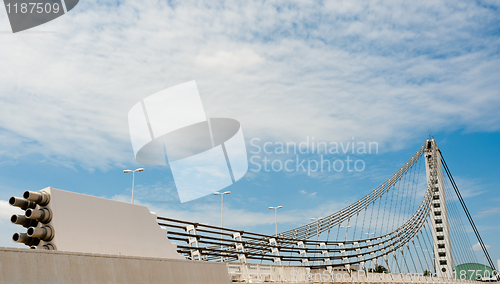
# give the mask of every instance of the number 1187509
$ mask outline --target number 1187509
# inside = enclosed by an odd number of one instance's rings
[[[40,14],[44,13],[46,14],[51,13],[55,13],[55,14],[59,13],[60,7],[61,6],[57,3],[52,3],[54,4],[48,3],[16,3],[12,5],[10,3],[6,4],[6,6],[8,14],[13,13],[20,13],[24,14],[29,13],[31,14],[36,13]]]

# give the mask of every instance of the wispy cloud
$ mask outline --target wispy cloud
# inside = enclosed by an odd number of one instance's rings
[[[304,190],[300,190],[299,193],[305,195],[309,196],[310,197],[316,197],[317,192],[314,192],[310,193]]]
[[[475,244],[474,244],[471,249],[474,251],[481,251],[482,249],[482,248],[479,242]],[[488,245],[485,244],[486,249],[490,249],[491,247],[492,246]]]
[[[160,216],[189,221],[194,221],[207,224],[220,225],[220,202],[214,201],[200,200],[185,204],[180,204],[177,202],[165,201],[161,200],[155,201],[148,198],[144,200],[135,199],[134,203],[146,206],[152,211],[156,213]],[[242,208],[236,204],[228,203],[224,203],[224,226],[247,230],[257,226],[274,224],[275,220],[274,211],[255,211],[250,209]],[[326,201],[320,205],[314,208],[306,209],[296,209],[284,208],[279,217],[279,223],[297,226],[310,222],[311,216],[326,216],[342,208],[347,205],[346,203],[331,201]],[[111,199],[126,202],[130,202],[130,195],[120,194],[112,197]],[[315,196],[316,192],[311,195]]]
[[[489,208],[479,212],[479,213],[475,215],[475,217],[480,218],[486,217],[494,215],[500,214],[500,207],[495,207],[493,208]]]
[[[500,120],[496,110],[500,107],[498,38],[495,34],[499,25],[498,4],[466,1],[421,1],[394,3],[343,1],[319,3],[311,1],[248,1],[241,3],[202,1],[165,2],[149,1],[122,1],[118,6],[98,1],[84,1],[71,14],[34,29],[56,31],[49,34],[2,34],[0,94],[1,157],[13,160],[35,154],[41,154],[67,166],[79,164],[87,168],[104,170],[133,161],[127,123],[127,112],[138,100],[164,88],[193,79],[197,80],[207,116],[237,118],[242,124],[246,137],[260,137],[272,140],[300,141],[309,135],[327,141],[346,141],[352,137],[379,142],[382,149],[396,149],[426,132],[429,126],[435,131],[462,128],[475,131],[499,130]],[[0,13],[0,30],[9,30],[6,13]]]
[[[19,208],[11,206],[7,201],[0,200],[0,223],[5,222],[5,223],[9,223],[10,221],[10,217],[14,214],[23,214],[23,213]]]
[[[455,180],[461,194],[463,198],[468,198],[477,196],[486,193],[487,191],[483,185],[481,180],[479,179],[475,179],[459,177],[454,177],[454,181]]]

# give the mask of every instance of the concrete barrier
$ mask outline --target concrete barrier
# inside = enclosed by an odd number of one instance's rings
[[[157,258],[132,257],[128,256],[93,254],[56,251],[4,248],[0,247],[0,283],[17,284],[25,283],[33,284],[37,283],[64,284],[117,283],[121,284],[136,283],[197,284],[231,284],[226,264],[220,263]]]

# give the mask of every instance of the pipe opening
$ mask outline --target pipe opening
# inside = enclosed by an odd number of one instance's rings
[[[26,209],[25,216],[29,218],[33,215],[33,210],[29,209],[27,211]]]
[[[28,228],[27,233],[29,237],[30,235],[30,237],[34,234],[35,228],[33,227],[29,227],[31,228]]]
[[[16,224],[18,220],[18,216],[16,215],[12,215],[11,218],[11,222],[15,224],[15,222]]]
[[[32,208],[32,209],[36,208],[36,203],[27,200],[22,198],[15,197],[11,197],[9,200],[9,204],[13,206],[19,207],[24,210],[25,210],[28,208]]]
[[[14,242],[18,242],[20,238],[20,234],[18,233],[14,233],[12,238]]]
[[[50,195],[48,192],[42,191],[34,192],[30,191],[26,191],[23,193],[23,197],[27,200],[35,203],[41,206],[46,206],[50,201]]]

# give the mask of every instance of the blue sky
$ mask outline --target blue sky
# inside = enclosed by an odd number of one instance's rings
[[[497,187],[500,132],[499,5],[494,1],[420,1],[416,3],[392,1],[298,1],[248,1],[244,3],[191,1],[123,1],[115,6],[96,1],[83,1],[67,15],[25,32],[12,34],[5,11],[0,11],[0,163],[0,217],[0,246],[15,246],[9,238],[16,229],[8,219],[13,210],[4,203],[11,195],[19,195],[25,190],[37,190],[47,186],[126,201],[130,197],[131,177],[122,173],[122,169],[142,167],[134,159],[128,132],[127,112],[136,102],[162,89],[195,79],[208,117],[230,117],[241,122],[249,151],[251,138],[259,138],[263,142],[300,142],[309,137],[328,142],[371,141],[379,143],[379,153],[359,156],[366,164],[365,171],[315,174],[274,172],[249,172],[242,180],[228,188],[233,193],[225,199],[228,226],[269,233],[274,230],[274,214],[266,207],[280,205],[280,228],[289,229],[308,222],[309,218],[327,215],[362,196],[384,181],[411,156],[431,133],[435,137],[460,188],[466,193],[466,200],[493,258],[500,259],[500,249],[496,236],[500,231],[500,194]],[[147,171],[137,174],[136,200],[162,215],[219,224],[219,200],[213,196],[179,205],[169,168],[145,167]]]

